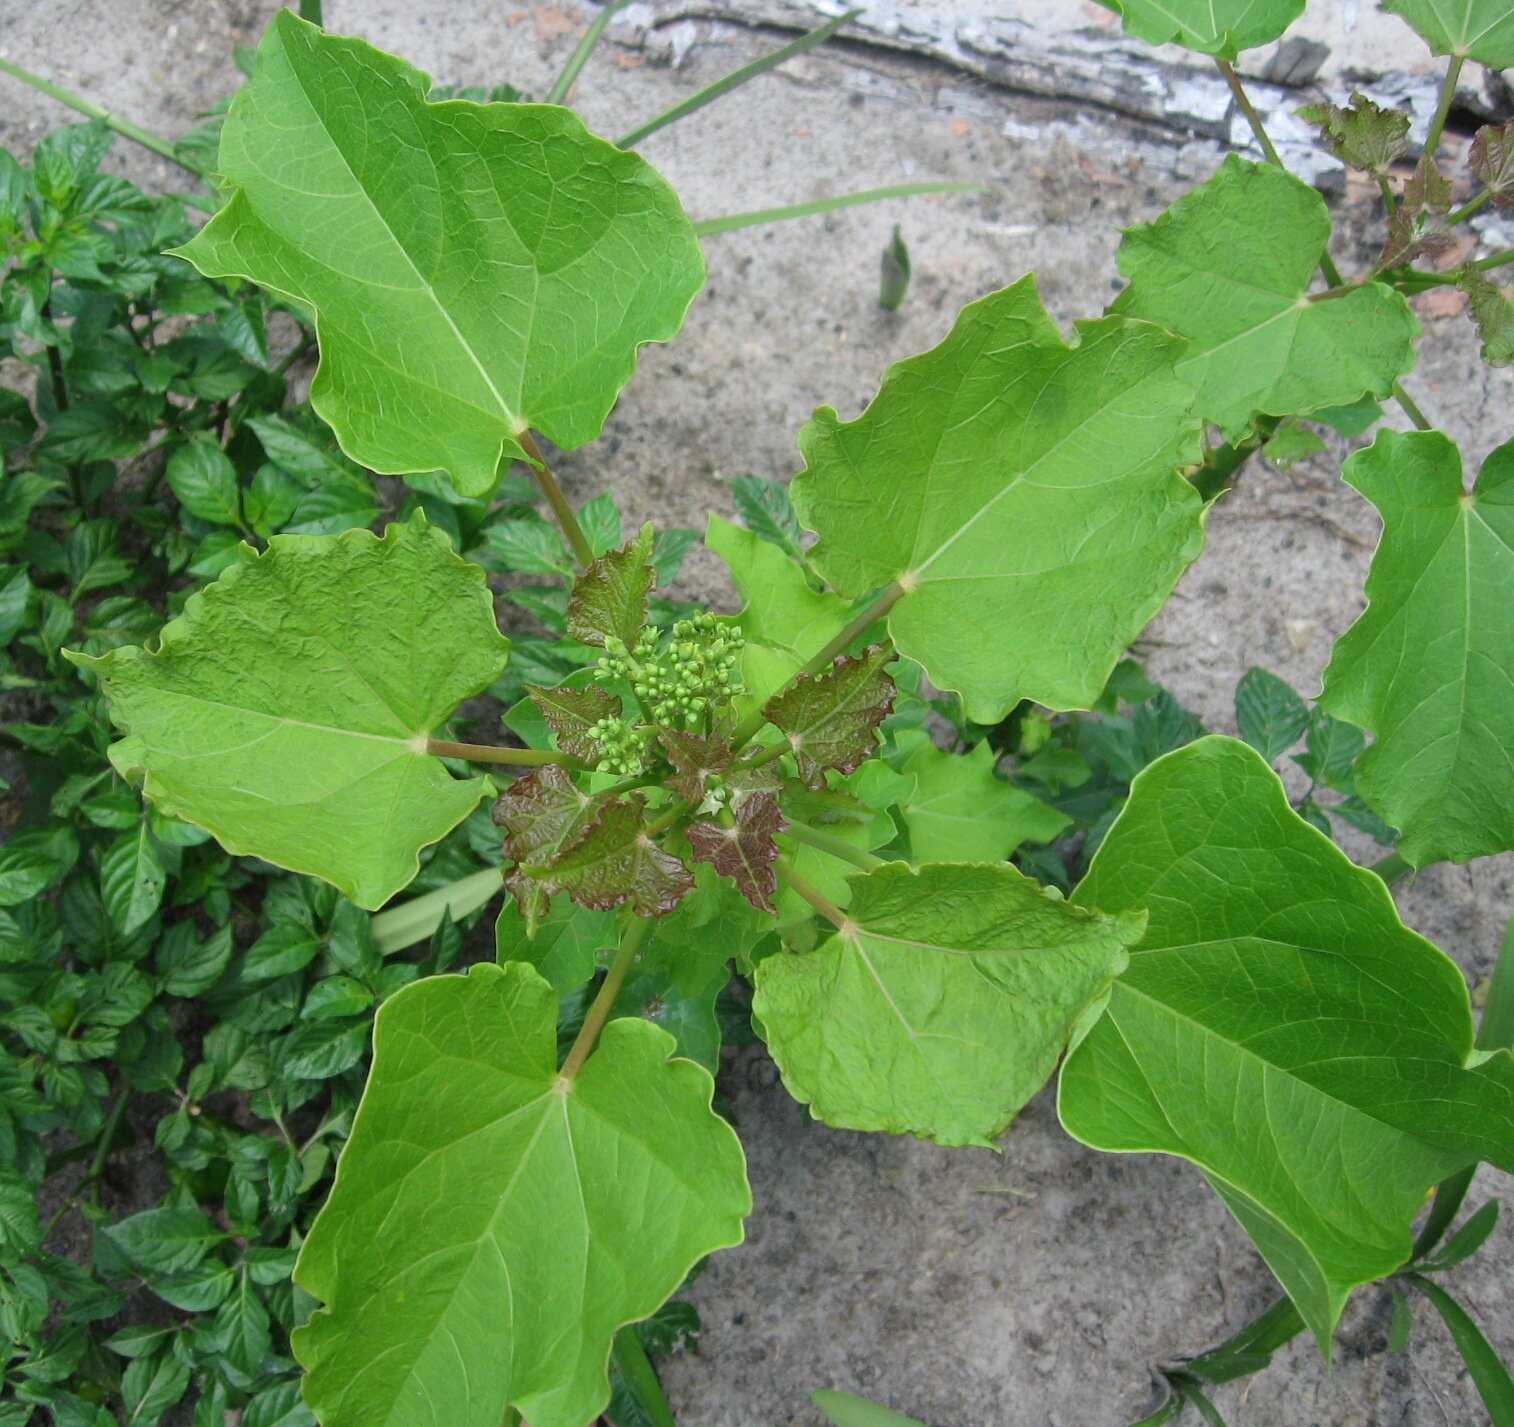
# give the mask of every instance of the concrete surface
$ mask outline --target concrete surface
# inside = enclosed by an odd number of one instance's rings
[[[1120,1427],[1152,1406],[1148,1363],[1211,1344],[1271,1300],[1269,1276],[1195,1171],[1159,1157],[1096,1155],[1068,1141],[1043,1095],[1004,1138],[1002,1155],[834,1131],[806,1122],[759,1053],[743,1052],[725,1078],[750,1156],[757,1206],[746,1247],[717,1256],[694,1293],[707,1322],[704,1351],[673,1361],[666,1376],[683,1427],[818,1424],[806,1393],[823,1385],[863,1392],[940,1427]],[[580,499],[613,484],[632,518],[698,526],[709,507],[730,512],[726,481],[745,472],[781,478],[795,469],[794,431],[820,401],[854,414],[889,362],[937,342],[962,304],[1033,269],[1057,319],[1096,315],[1113,291],[1118,226],[1148,219],[1219,162],[1220,148],[1091,108],[1002,92],[937,63],[853,45],[802,60],[650,140],[645,148],[701,217],[920,177],[983,181],[987,194],[894,203],[711,240],[709,288],[676,343],[651,351],[600,441],[563,461],[564,478]],[[1337,452],[1285,474],[1254,466],[1212,520],[1209,546],[1145,641],[1151,669],[1213,728],[1232,731],[1231,691],[1244,668],[1262,663],[1312,693],[1332,642],[1356,614],[1375,527],[1371,510],[1335,477]],[[0,46],[9,58],[72,84],[148,127],[172,134],[237,82],[229,46],[254,41],[273,8],[268,0],[0,0]],[[1217,1396],[1234,1427],[1462,1427],[1485,1420],[1457,1359],[1422,1311],[1409,1353],[1386,1355],[1382,1296],[1365,1292],[1350,1312],[1332,1371],[1302,1345],[1261,1376]],[[477,1],[330,0],[328,24],[365,36],[454,83],[510,82],[541,93],[587,13],[563,5],[516,9]],[[774,42],[737,25],[702,25],[673,37],[658,28],[602,51],[579,81],[579,102],[591,124],[616,133]],[[1508,435],[1509,375],[1482,369],[1466,319],[1427,307],[1425,358],[1409,384],[1425,406],[1477,458]],[[1473,980],[1486,973],[1514,899],[1514,858],[1428,872],[1401,896],[1406,917],[1455,956]],[[1514,1353],[1513,1239],[1506,1229],[1456,1281],[1501,1352]],[[0,140],[22,150],[65,113],[56,105],[0,79]],[[916,286],[897,316],[875,307],[877,257],[896,220],[912,247]],[[1349,187],[1340,200],[1339,258],[1351,271],[1371,245],[1363,193]],[[684,589],[726,603],[730,594],[713,559],[691,559]],[[121,143],[117,163],[149,181],[176,188],[183,177]],[[1508,1186],[1485,1171],[1484,1192]]]

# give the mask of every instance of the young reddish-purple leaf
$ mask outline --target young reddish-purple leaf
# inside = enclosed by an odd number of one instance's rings
[[[1506,289],[1490,280],[1474,263],[1467,262],[1456,271],[1457,286],[1468,295],[1468,312],[1480,332],[1482,357],[1491,366],[1502,367],[1514,362],[1514,305]]]
[[[548,860],[581,841],[594,825],[600,804],[577,788],[569,774],[557,764],[547,764],[514,782],[498,799],[493,810],[494,821],[505,831],[504,846],[507,855],[518,865],[503,875],[505,885],[515,898],[531,935],[545,913],[550,899],[548,892],[523,863]]]
[[[697,809],[702,805],[709,791],[712,780],[728,772],[736,758],[728,742],[718,736],[707,736],[671,729],[660,729],[658,738],[674,770],[674,775],[667,780],[667,785],[690,806]]]
[[[527,683],[525,690],[556,737],[559,749],[573,757],[594,763],[603,755],[601,741],[592,733],[593,726],[603,718],[619,718],[622,707],[621,699],[592,684],[582,689],[540,687]]]
[[[1467,164],[1472,174],[1492,191],[1492,200],[1496,208],[1503,210],[1514,208],[1514,123],[1498,126],[1486,126],[1478,130],[1468,151]]]
[[[840,656],[829,670],[814,676],[802,675],[763,706],[764,716],[787,737],[797,762],[801,778],[812,788],[824,787],[824,770],[828,768],[849,774],[869,756],[877,744],[876,729],[890,711],[895,693],[894,681],[882,670],[895,656],[891,647],[879,644],[870,647],[857,656]]]
[[[543,859],[525,868],[549,892],[564,892],[579,905],[605,911],[629,901],[638,915],[655,916],[671,911],[693,886],[693,877],[683,861],[659,848],[647,834],[644,825],[645,799],[636,794],[604,806],[588,833],[567,850],[549,860]]]
[[[1388,221],[1388,238],[1378,265],[1380,270],[1401,265],[1423,255],[1434,255],[1447,251],[1455,242],[1454,235],[1439,219],[1451,209],[1452,185],[1429,155],[1421,157],[1414,173],[1406,184],[1400,202]]]
[[[774,866],[778,851],[774,836],[787,826],[773,792],[765,791],[751,794],[734,809],[736,823],[728,828],[714,821],[699,821],[689,826],[687,836],[694,859],[712,864],[718,874],[733,879],[741,892],[758,910],[775,912],[776,876]]]
[[[1299,117],[1320,127],[1325,145],[1349,166],[1370,173],[1384,173],[1406,150],[1411,117],[1403,111],[1380,106],[1360,93],[1352,93],[1350,108],[1324,103],[1305,106],[1296,111]]]
[[[603,648],[612,637],[628,647],[634,646],[646,618],[648,594],[656,586],[656,573],[650,562],[654,536],[650,522],[626,546],[597,558],[574,582],[568,610],[568,633],[586,643]]]

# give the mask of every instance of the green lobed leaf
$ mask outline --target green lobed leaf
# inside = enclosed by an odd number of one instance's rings
[[[584,1427],[608,1402],[606,1364],[614,1331],[655,1311],[702,1256],[738,1242],[750,1203],[737,1136],[711,1109],[712,1077],[693,1062],[669,1059],[673,1040],[659,1028],[632,1018],[612,1020],[576,1079],[559,1076],[556,1055],[557,998],[533,969],[512,963],[419,982],[392,997],[377,1014],[374,1068],[332,1191],[300,1254],[295,1281],[326,1305],[294,1337],[295,1352],[307,1370],[305,1395],[325,1427],[372,1427],[379,1422],[434,1427],[497,1427],[512,1404],[535,1427]]]
[[[894,682],[883,670],[897,656],[888,644],[872,645],[857,656],[841,655],[821,674],[802,674],[763,705],[764,717],[784,735],[795,758],[801,779],[814,790],[826,787],[825,770],[832,769],[844,774],[854,772],[878,746],[878,727],[890,711],[896,690]]]
[[[674,336],[704,276],[697,238],[671,190],[642,159],[590,134],[572,112],[554,105],[426,103],[427,76],[359,40],[335,37],[280,10],[263,38],[253,79],[233,100],[222,132],[219,166],[232,191],[226,206],[180,252],[209,277],[246,277],[314,315],[322,357],[310,398],[352,457],[383,473],[447,472],[463,496],[491,490],[501,460],[525,455],[520,438],[532,426],[566,449],[593,439],[632,371],[638,346]]]
[[[1394,1271],[1410,1256],[1410,1224],[1431,1186],[1474,1158],[1514,1164],[1514,1060],[1502,1053],[1471,1071],[1472,1025],[1465,985],[1455,964],[1401,923],[1382,878],[1361,869],[1293,812],[1280,781],[1256,752],[1233,738],[1206,737],[1161,759],[1137,776],[1127,805],[1101,845],[1075,900],[1111,912],[1144,907],[1150,920],[1102,1014],[1070,1053],[1061,1076],[1058,1111],[1069,1132],[1097,1149],[1175,1153],[1197,1164],[1246,1229],[1324,1348],[1351,1288]]]
[[[537,855],[521,869],[549,893],[565,893],[581,906],[605,911],[628,902],[639,916],[656,916],[671,911],[694,885],[685,864],[652,841],[645,833],[645,798],[635,793],[602,806],[587,832],[548,860]]]
[[[1070,818],[995,775],[996,758],[986,739],[962,756],[937,749],[923,730],[901,731],[894,736],[901,749],[914,744],[900,771],[914,781],[910,792],[898,799],[898,808],[909,831],[911,856],[916,863],[952,860],[985,862],[1007,858],[1023,841],[1050,842],[1070,825]]]
[[[789,1091],[826,1123],[842,1128],[912,1133],[946,1145],[987,1144],[1047,1081],[1077,1021],[1125,964],[1125,946],[1139,935],[1141,917],[1111,918],[1069,904],[1006,864],[937,864],[914,868],[891,863],[850,880],[852,895],[844,926],[812,953],[775,953],[758,964],[753,1008]]]
[[[1313,188],[1273,164],[1248,162],[1232,154],[1209,181],[1181,198],[1152,223],[1126,229],[1119,251],[1119,269],[1131,282],[1110,310],[1161,324],[1190,342],[1175,371],[1198,387],[1197,410],[1232,439],[1245,434],[1254,412],[1292,417],[1353,402],[1364,395],[1387,396],[1395,379],[1413,368],[1419,325],[1402,295],[1382,283],[1367,282],[1340,296],[1310,303],[1307,296],[1331,231],[1325,200]]]
[[[111,759],[122,773],[143,775],[143,791],[156,807],[212,831],[226,848],[327,879],[361,907],[376,908],[407,884],[417,871],[419,850],[455,827],[491,788],[486,779],[455,780],[425,749],[426,736],[464,699],[490,685],[503,665],[510,643],[498,632],[484,573],[456,556],[440,531],[395,523],[379,538],[358,529],[339,536],[276,536],[262,554],[244,546],[225,575],[187,602],[183,615],[163,628],[157,652],[125,646],[95,659],[71,653],[74,662],[98,672],[125,740],[112,747]]]
[[[1425,41],[1434,53],[1468,58],[1493,69],[1514,67],[1514,12],[1505,0],[1383,0],[1383,8],[1400,15]]]
[[[1233,61],[1241,50],[1265,45],[1280,37],[1304,10],[1304,0],[1100,0],[1120,15],[1127,31],[1151,44],[1177,43],[1189,49]]]
[[[1399,852],[1417,867],[1443,858],[1459,862],[1514,847],[1514,631],[1507,616],[1514,598],[1514,444],[1506,444],[1489,455],[1470,493],[1465,489],[1460,452],[1444,434],[1385,432],[1346,462],[1343,477],[1379,509],[1385,529],[1365,586],[1369,607],[1337,644],[1326,672],[1320,703],[1334,715],[1377,733],[1377,741],[1356,763],[1355,786],[1373,809],[1403,834]]]
[[[568,634],[584,642],[602,648],[611,638],[632,649],[646,620],[648,596],[656,584],[656,574],[650,562],[654,536],[652,525],[648,522],[626,546],[597,557],[574,582],[568,610]]]
[[[735,803],[733,823],[728,827],[717,821],[696,821],[686,829],[693,859],[710,864],[719,875],[733,879],[743,896],[758,910],[775,913],[776,874],[774,867],[778,853],[775,836],[787,826],[773,791],[757,791]]]
[[[961,692],[968,717],[992,725],[1024,697],[1058,709],[1091,707],[1126,647],[1161,604],[1202,545],[1202,503],[1177,468],[1199,459],[1198,430],[1188,385],[1172,373],[1183,344],[1154,326],[1117,317],[1078,324],[1079,345],[1067,347],[1028,278],[966,307],[942,345],[891,367],[874,402],[850,424],[823,406],[800,435],[807,466],[791,487],[796,509],[821,540],[810,552],[812,565],[843,595],[854,598],[897,581],[904,591],[887,617],[898,651],[921,663],[937,688]]]
[[[1352,92],[1349,107],[1338,106],[1329,102],[1305,106],[1296,111],[1299,117],[1320,127],[1327,147],[1351,167],[1375,174],[1383,174],[1406,152],[1410,125],[1410,115],[1402,110],[1382,107],[1359,92]]]

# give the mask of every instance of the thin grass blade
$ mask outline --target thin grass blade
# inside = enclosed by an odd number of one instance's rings
[[[1493,1427],[1514,1427],[1514,1383],[1508,1371],[1475,1323],[1458,1302],[1440,1286],[1414,1273],[1406,1277],[1438,1310],[1477,1388]]]
[[[693,226],[699,237],[706,237],[746,227],[813,216],[852,206],[923,194],[985,191],[983,185],[962,183],[920,183],[888,186],[804,203],[731,215],[695,222]]]
[[[615,14],[629,4],[632,0],[610,0],[593,19],[545,96],[545,103],[558,104],[564,101],[587,60],[596,48],[608,24]]]

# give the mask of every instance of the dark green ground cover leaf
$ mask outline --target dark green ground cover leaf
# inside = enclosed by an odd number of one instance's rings
[[[1201,501],[1177,468],[1198,459],[1198,425],[1187,384],[1173,374],[1184,345],[1153,325],[1114,317],[1078,324],[1078,345],[1067,346],[1027,278],[966,307],[942,345],[890,368],[878,395],[858,419],[845,424],[823,406],[800,435],[807,468],[793,481],[794,504],[805,524],[822,536],[810,553],[812,565],[843,595],[853,599],[897,581],[905,591],[887,617],[898,651],[918,661],[939,688],[960,691],[969,718],[995,724],[1023,697],[1059,709],[1091,706],[1120,655],[1156,610],[1202,545]]]
[[[130,646],[79,663],[98,671],[125,739],[111,751],[118,769],[143,776],[144,791],[158,808],[209,829],[229,851],[254,853],[280,865],[326,877],[362,906],[377,907],[410,882],[420,850],[455,826],[490,789],[486,779],[455,780],[424,748],[425,739],[463,699],[489,685],[503,666],[509,643],[498,632],[481,570],[458,559],[440,533],[412,525],[391,525],[382,540],[360,530],[337,537],[279,536],[262,555],[244,546],[238,561],[162,632],[157,653]]]
[[[564,448],[595,438],[643,343],[673,337],[704,276],[697,240],[673,193],[642,159],[590,135],[571,111],[554,106],[426,102],[430,81],[410,66],[357,40],[333,37],[281,10],[263,39],[253,80],[234,99],[223,128],[218,168],[232,186],[230,201],[182,252],[208,276],[249,278],[315,315],[323,355],[311,399],[354,458],[385,474],[447,471],[465,496],[489,491],[502,458],[525,456],[519,438],[533,426]]]
[[[759,963],[753,1008],[789,1091],[826,1123],[843,1128],[913,1133],[946,1145],[987,1144],[1041,1087],[1053,1069],[1077,1018],[1101,995],[1125,962],[1125,945],[1139,935],[1140,917],[1113,919],[1078,909],[1004,864],[890,865],[852,879],[847,924],[813,952],[774,954]]]
[[[1514,444],[1505,444],[1488,457],[1469,492],[1457,447],[1441,433],[1382,433],[1372,447],[1349,458],[1342,475],[1380,510],[1385,528],[1366,585],[1368,609],[1337,644],[1327,671],[1320,703],[1334,715],[1377,733],[1377,740],[1356,764],[1355,787],[1383,819],[1402,830],[1401,854],[1418,867],[1443,858],[1459,862],[1514,847],[1514,630],[1509,616],[1514,604]]]
[[[1410,1223],[1432,1185],[1475,1158],[1514,1164],[1514,1061],[1504,1052],[1471,1070],[1472,1024],[1465,985],[1455,964],[1401,923],[1383,880],[1358,867],[1293,812],[1281,784],[1257,753],[1236,740],[1208,737],[1169,755],[1143,772],[1076,894],[1078,903],[1112,912],[1143,907],[1150,918],[1099,1019],[1069,1054],[1059,1085],[1059,1112],[1068,1131],[1098,1149],[1175,1153],[1198,1164],[1250,1235],[1325,1348],[1350,1289],[1395,1270],[1410,1256]]]
[[[614,1330],[655,1311],[703,1254],[738,1242],[750,1201],[737,1137],[709,1108],[713,1084],[707,1072],[686,1060],[668,1060],[672,1038],[639,1019],[615,1019],[574,1081],[558,1077],[555,996],[534,970],[516,963],[418,983],[390,1001],[377,1017],[375,1069],[331,1198],[301,1251],[296,1280],[326,1306],[296,1336],[296,1351],[307,1370],[306,1395],[326,1427],[363,1427],[399,1421],[436,1427],[496,1427],[511,1403],[536,1427],[583,1427],[609,1400],[605,1366]]]
[[[1306,300],[1332,227],[1323,198],[1302,181],[1271,164],[1249,162],[1232,154],[1212,179],[1177,201],[1153,223],[1126,229],[1119,252],[1119,269],[1131,282],[1110,310],[1159,323],[1190,341],[1175,371],[1198,387],[1197,410],[1232,438],[1244,434],[1254,413],[1295,416],[1352,402],[1363,396],[1386,397],[1394,379],[1413,368],[1419,325],[1399,292],[1372,281],[1343,295],[1312,303]]]

